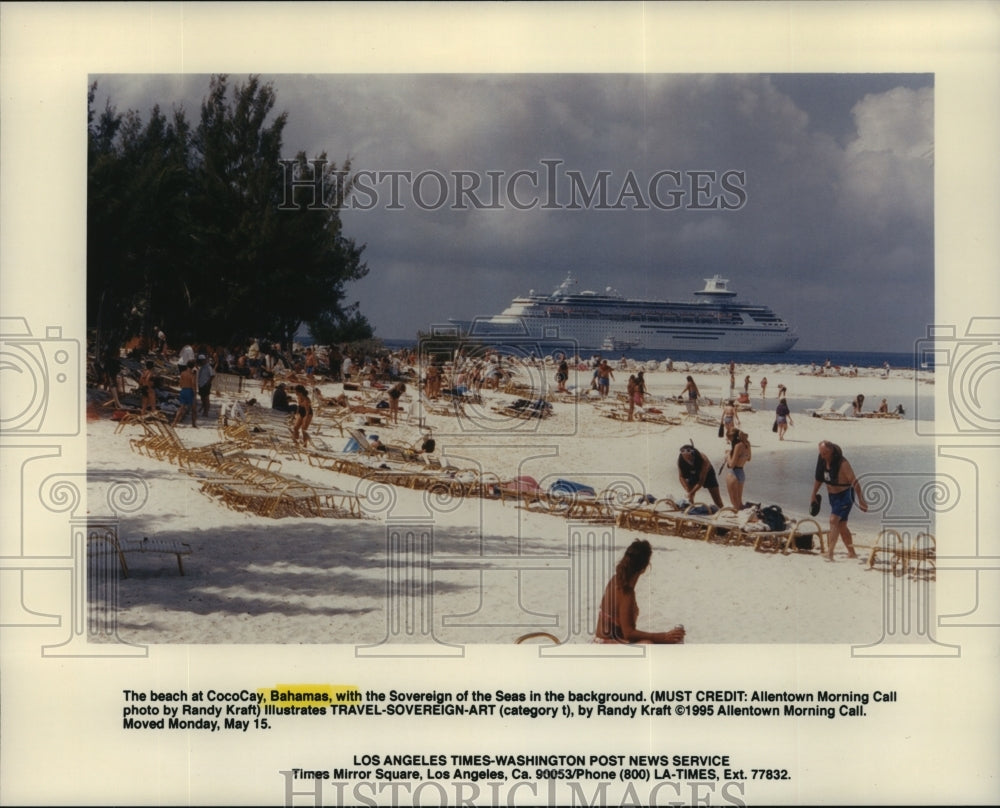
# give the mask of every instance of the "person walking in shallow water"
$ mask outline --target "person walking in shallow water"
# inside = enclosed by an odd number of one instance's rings
[[[811,497],[811,501],[817,500],[820,487],[826,484],[831,508],[829,537],[826,557],[831,562],[838,539],[843,539],[849,558],[856,558],[852,534],[848,526],[848,518],[854,503],[865,513],[868,509],[860,484],[851,465],[844,456],[841,448],[836,444],[824,440],[818,444],[819,454],[817,460]]]

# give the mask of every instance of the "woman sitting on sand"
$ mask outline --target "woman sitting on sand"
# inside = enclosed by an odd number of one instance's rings
[[[711,462],[708,457],[689,444],[684,446],[680,449],[677,466],[680,481],[687,495],[689,502],[694,503],[694,496],[697,491],[702,488],[708,491],[717,507],[723,507],[718,481]]]
[[[594,642],[602,644],[621,643],[662,644],[676,644],[684,642],[685,630],[681,625],[667,632],[646,632],[636,628],[639,611],[635,593],[635,586],[640,576],[649,566],[652,548],[648,540],[635,539],[627,549],[618,564],[614,575],[607,585],[602,598],[595,634]]]

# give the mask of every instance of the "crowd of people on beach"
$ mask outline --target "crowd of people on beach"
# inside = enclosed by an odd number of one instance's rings
[[[513,359],[496,352],[420,357],[412,350],[387,351],[374,357],[355,355],[348,351],[310,346],[284,351],[279,344],[253,338],[244,348],[224,349],[187,340],[176,354],[169,351],[163,330],[156,329],[157,340],[142,364],[138,385],[141,416],[158,411],[158,359],[170,369],[176,368],[178,393],[172,423],[176,426],[189,417],[192,428],[211,411],[213,379],[221,372],[266,382],[280,376],[287,378],[272,386],[271,408],[291,415],[290,426],[293,442],[308,448],[315,401],[328,403],[312,383],[322,374],[327,381],[340,381],[348,391],[361,378],[382,380],[389,424],[398,424],[402,398],[408,391],[407,381],[431,400],[453,392],[478,394],[484,389],[498,389],[517,375],[520,366],[554,368],[555,392],[567,394],[571,369],[590,369],[590,390],[599,400],[608,398],[616,376],[608,360],[595,355],[589,362],[560,355],[544,360],[536,356]],[[750,437],[741,425],[740,410],[748,408],[753,380],[745,373],[740,394],[736,394],[736,366],[729,362],[729,398],[722,400],[718,434],[726,446],[717,470],[712,459],[691,442],[680,447],[677,459],[677,476],[689,504],[696,505],[696,496],[703,490],[710,499],[709,512],[724,508],[722,484],[733,511],[746,509],[747,467],[754,457]],[[598,643],[683,643],[686,634],[682,625],[661,633],[639,630],[636,585],[651,563],[652,547],[648,541],[638,538],[628,546],[604,592],[593,639]],[[820,441],[807,510],[817,516],[821,506],[820,490],[826,488],[830,509],[826,559],[832,561],[837,544],[842,541],[849,558],[857,558],[848,519],[853,508],[869,509],[854,470],[837,443]],[[629,374],[624,388],[629,422],[643,409],[648,397],[645,371],[622,358],[617,369]],[[781,442],[794,424],[784,384],[778,384],[773,429]],[[687,374],[677,398],[691,414],[698,414],[704,400],[693,374]],[[860,393],[852,403],[853,415],[862,415],[865,399]],[[761,403],[767,400],[768,378],[761,375],[759,386]],[[428,436],[420,451],[434,451],[434,440]],[[875,411],[884,414],[890,410],[884,397]],[[377,435],[370,435],[371,447],[382,447]],[[338,403],[348,407],[345,393]]]

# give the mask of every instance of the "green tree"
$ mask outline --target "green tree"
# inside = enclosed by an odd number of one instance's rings
[[[156,324],[149,321],[166,314],[186,297],[185,273],[177,270],[189,261],[187,248],[180,236],[188,227],[187,199],[190,191],[190,173],[187,168],[189,130],[182,112],[176,110],[170,122],[155,105],[145,126],[134,110],[121,115],[109,103],[96,119],[91,108],[89,115],[87,247],[88,292],[88,323],[102,335],[99,350],[118,345],[130,333],[146,333]],[[96,86],[92,84],[88,97],[92,106]]]
[[[108,341],[161,324],[173,338],[225,342],[257,336],[288,342],[302,321],[346,333],[371,335],[371,327],[355,306],[345,305],[346,284],[367,274],[361,247],[343,233],[339,210],[354,186],[349,163],[339,168],[323,154],[311,161],[301,152],[292,162],[282,159],[282,136],[288,113],[275,114],[274,87],[255,76],[231,88],[226,75],[214,76],[201,106],[199,124],[192,130],[181,109],[168,120],[155,105],[146,123],[135,110],[120,115],[109,101],[100,116],[93,112],[96,85],[90,88],[88,127],[88,324],[101,330]],[[296,178],[320,170],[324,186],[316,204],[285,205]]]
[[[360,260],[363,249],[343,234],[340,213],[345,191],[338,191],[337,177],[349,176],[350,164],[340,169],[320,155],[322,169],[330,184],[314,205],[285,206],[293,190],[293,176],[282,161],[282,133],[287,121],[287,114],[272,115],[276,97],[272,86],[251,75],[246,83],[234,86],[231,99],[226,76],[215,76],[201,108],[201,119],[194,135],[197,194],[193,203],[197,262],[200,266],[198,296],[210,320],[226,324],[232,334],[243,336],[272,336],[288,343],[300,323],[328,319],[338,323],[351,315],[344,309],[345,283],[367,275],[367,266]],[[295,159],[296,166],[312,172],[313,165],[302,152]],[[350,193],[350,180],[340,182],[339,187]]]

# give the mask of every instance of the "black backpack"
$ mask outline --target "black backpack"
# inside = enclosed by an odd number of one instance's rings
[[[767,526],[768,530],[775,531],[785,530],[787,525],[786,519],[780,506],[774,505],[770,505],[759,510],[759,519]]]

